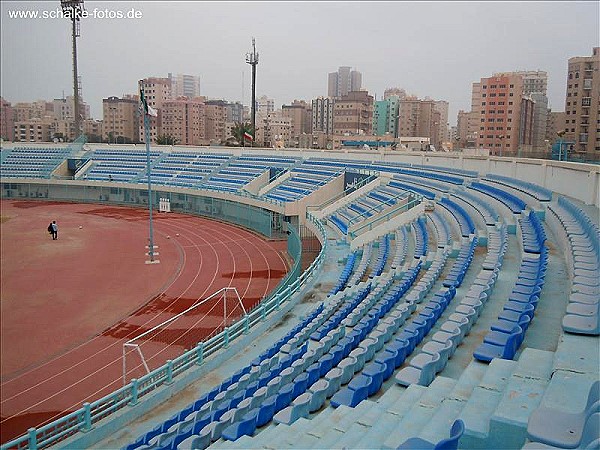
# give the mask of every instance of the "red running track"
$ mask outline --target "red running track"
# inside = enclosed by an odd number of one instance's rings
[[[285,241],[266,241],[252,232],[227,224],[202,218],[171,213],[154,213],[154,241],[157,246],[159,264],[145,264],[148,239],[148,214],[145,210],[112,206],[17,200],[1,202],[1,359],[0,431],[3,443],[25,433],[30,426],[38,427],[103,396],[122,386],[122,344],[225,287],[231,286],[237,289],[247,310],[273,289],[285,275],[289,267]],[[209,302],[175,322],[164,332],[144,344],[143,351],[151,369],[178,355],[223,324],[223,302]],[[59,227],[58,240],[53,241],[46,230],[48,223],[55,219]],[[132,366],[127,378],[143,374]]]

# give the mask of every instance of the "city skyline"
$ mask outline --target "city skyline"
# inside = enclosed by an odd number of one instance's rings
[[[198,75],[201,81],[202,95],[250,104],[250,69],[244,60],[254,36],[261,58],[257,73],[257,95],[274,99],[276,109],[297,99],[308,101],[327,94],[327,76],[341,66],[349,66],[363,74],[362,88],[380,100],[386,87],[399,87],[411,94],[449,102],[449,123],[454,126],[458,110],[470,110],[472,83],[492,73],[522,70],[540,70],[548,72],[548,99],[553,111],[563,111],[566,88],[567,60],[572,57],[588,55],[592,47],[598,46],[599,24],[599,2],[496,2],[492,3],[428,2],[317,3],[251,2],[218,3],[204,2],[103,2],[85,1],[85,7],[90,16],[81,20],[81,36],[78,41],[79,65],[84,100],[90,105],[92,118],[102,118],[102,98],[136,93],[137,80],[150,76],[166,77],[169,72]],[[8,16],[16,10],[50,12],[60,8],[59,0],[50,2],[2,2],[2,36],[1,95],[12,103],[72,95],[72,76],[69,20],[65,19],[16,19]],[[99,15],[131,11],[142,17],[128,19],[108,19]],[[355,26],[355,17],[361,17],[361,26]],[[364,22],[364,15],[374,18]]]

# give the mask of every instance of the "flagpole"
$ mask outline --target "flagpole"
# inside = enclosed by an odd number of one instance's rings
[[[144,117],[145,137],[146,145],[147,167],[148,196],[149,212],[149,249],[150,263],[154,263],[154,254],[153,231],[152,200],[152,194],[150,172],[151,172],[150,163],[150,144],[149,115],[144,110]]]

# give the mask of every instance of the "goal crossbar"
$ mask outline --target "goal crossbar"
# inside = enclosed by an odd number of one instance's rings
[[[135,349],[139,355],[147,373],[151,372],[142,351],[139,346],[138,341],[173,322],[182,316],[210,301],[220,296],[223,298],[224,305],[223,320],[223,325],[226,325],[227,317],[227,309],[226,305],[227,297],[227,292],[233,291],[238,302],[242,309],[244,315],[248,314],[247,313],[237,290],[235,287],[225,287],[220,289],[203,300],[196,303],[190,307],[167,320],[157,325],[137,336],[129,340],[123,344],[123,384],[126,385],[126,357],[127,349]]]

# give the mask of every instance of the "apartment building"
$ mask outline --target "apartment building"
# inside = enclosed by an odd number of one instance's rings
[[[122,98],[113,96],[103,99],[103,138],[109,142],[120,143],[128,143],[139,142],[140,103],[138,95],[123,95]]]
[[[415,97],[408,97],[399,101],[399,136],[406,137],[413,137],[422,138],[425,143],[425,138],[438,149],[440,144],[439,137],[439,130],[440,114],[435,108],[435,102],[432,100],[421,100]]]
[[[400,98],[396,95],[390,95],[383,99],[385,100],[376,101],[374,105],[373,122],[373,134],[380,136],[389,135],[394,137],[398,137],[398,122]]]
[[[362,134],[371,135],[373,127],[373,109],[374,101],[373,96],[369,95],[367,91],[353,91],[335,101],[333,112],[333,134],[338,135],[360,135]]]
[[[175,98],[184,96],[190,98],[198,97],[201,95],[200,90],[200,77],[198,76],[182,74],[176,74],[168,73],[168,79],[170,80],[171,92],[172,97]]]
[[[14,139],[14,118],[13,109],[11,103],[0,97],[0,139],[4,140],[13,141]]]
[[[162,129],[161,134],[169,136],[174,138],[178,144],[185,145],[202,145],[206,142],[205,125],[205,105],[200,99],[190,99],[184,96],[173,99],[165,100],[162,104]]]
[[[49,117],[43,118],[45,119],[36,118],[20,121],[16,121],[14,125],[14,142],[51,142],[54,134],[54,119]]]
[[[282,105],[282,116],[290,119],[291,127],[290,133],[291,135],[291,143],[295,146],[296,142],[299,142],[299,137],[303,134],[311,134],[311,105],[302,100],[295,100],[289,105]]]
[[[573,143],[573,148],[569,155],[569,159],[573,158],[588,161],[600,161],[600,52],[600,46],[592,49],[592,55],[584,57],[573,57],[568,60],[567,85],[565,103],[565,126],[566,132],[564,139]]]
[[[171,80],[168,78],[151,77],[140,80],[139,87],[144,93],[148,105],[152,107],[158,111],[158,117],[149,117],[150,123],[150,141],[155,141],[158,135],[163,134],[161,129],[162,111],[163,102],[172,99],[171,88]],[[144,132],[144,117],[140,115],[139,134],[139,142],[145,142]]]
[[[209,143],[219,144],[227,139],[231,131],[226,129],[227,117],[227,102],[220,100],[207,100],[205,103],[205,137]]]
[[[526,97],[523,90],[524,80],[520,74],[514,73],[505,73],[500,75],[481,79],[479,83],[473,83],[472,105],[473,111],[479,116],[479,130],[477,131],[476,142],[477,147],[489,149],[491,155],[510,156],[523,156],[532,150],[533,99]]]
[[[311,133],[323,133],[326,135],[333,135],[333,118],[335,99],[331,97],[319,97],[312,100],[311,104],[312,116],[312,120]]]

